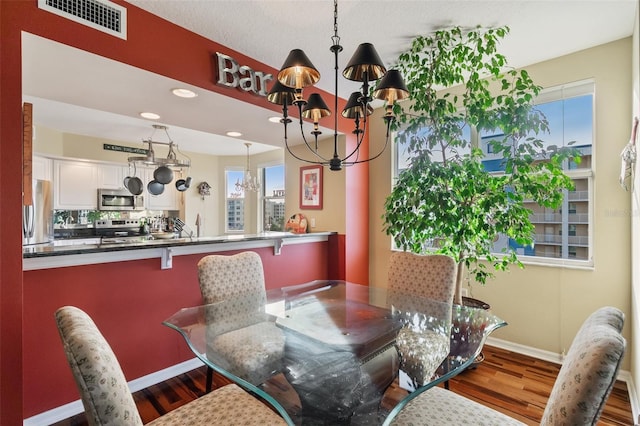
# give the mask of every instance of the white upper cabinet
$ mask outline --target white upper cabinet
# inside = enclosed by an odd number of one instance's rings
[[[124,179],[127,175],[128,171],[128,167],[116,164],[98,164],[97,168],[98,188],[117,189],[124,189]]]
[[[97,210],[98,167],[93,163],[76,161],[54,160],[54,209],[71,210]]]
[[[43,180],[52,181],[52,160],[48,158],[35,155],[33,155],[32,160],[32,179],[37,180]]]

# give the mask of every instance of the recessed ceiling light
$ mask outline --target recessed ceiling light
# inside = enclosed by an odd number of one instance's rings
[[[179,97],[186,98],[193,98],[198,96],[198,94],[188,89],[180,88],[174,88],[176,89],[172,89],[172,93],[177,96]]]
[[[270,117],[268,120],[273,123],[280,123],[282,119],[282,117],[278,116],[272,116],[274,117]]]
[[[230,131],[225,133],[227,134],[225,135],[232,137],[238,137],[242,136],[242,133],[235,131]]]
[[[150,112],[142,112],[141,111],[140,116],[147,119],[156,120],[160,118],[160,115]]]

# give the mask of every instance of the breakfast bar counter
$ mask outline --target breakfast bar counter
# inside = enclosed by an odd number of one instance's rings
[[[108,338],[120,361],[128,381],[137,390],[185,372],[200,365],[179,335],[163,326],[162,321],[182,307],[202,305],[202,298],[198,282],[197,263],[208,254],[230,255],[243,251],[255,251],[262,259],[266,290],[318,279],[341,278],[343,273],[341,258],[344,249],[343,236],[332,232],[300,234],[270,232],[264,234],[195,238],[143,240],[120,243],[71,245],[45,245],[23,252],[24,319],[22,327],[24,352],[23,363],[28,366],[23,375],[25,418],[36,416],[50,416],[49,410],[64,411],[63,419],[75,413],[65,411],[68,403],[79,404],[77,389],[68,368],[54,319],[55,310],[63,306],[76,306],[89,313]],[[32,424],[54,424],[34,417]]]
[[[202,237],[163,239],[147,239],[143,238],[121,242],[97,243],[93,242],[73,244],[58,245],[53,243],[28,246],[23,249],[23,271],[123,261],[156,258],[160,259],[162,269],[171,269],[173,256],[259,248],[272,247],[274,255],[280,255],[283,246],[327,241],[334,232],[324,232],[301,234],[296,234],[285,232],[267,232],[258,234],[236,234],[211,237]]]

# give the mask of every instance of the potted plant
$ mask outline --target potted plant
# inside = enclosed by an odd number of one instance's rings
[[[508,66],[506,58],[497,51],[500,40],[508,34],[508,27],[463,31],[459,26],[414,38],[410,49],[399,56],[397,67],[405,77],[412,102],[407,105],[395,104],[397,141],[407,147],[410,158],[408,167],[399,174],[396,184],[385,202],[384,224],[386,233],[392,236],[397,246],[405,250],[420,253],[430,250],[453,257],[459,263],[455,303],[462,304],[462,279],[465,268],[471,278],[482,284],[496,271],[507,270],[512,263],[522,267],[515,250],[508,247],[498,254],[493,251],[494,243],[502,234],[521,247],[534,243],[534,228],[527,203],[532,201],[546,207],[556,208],[561,204],[564,190],[572,189],[572,181],[562,172],[562,162],[570,159],[579,160],[574,149],[548,145],[539,137],[548,131],[547,119],[532,103],[541,89],[533,82],[526,70],[517,70]],[[470,128],[484,136],[482,146],[473,146],[468,135]]]

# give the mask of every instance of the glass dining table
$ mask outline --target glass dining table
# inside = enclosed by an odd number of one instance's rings
[[[256,295],[237,295],[231,299],[211,304],[181,309],[162,323],[179,332],[195,355],[214,371],[260,397],[274,408],[290,425],[386,425],[414,397],[462,372],[474,363],[488,334],[507,324],[489,310],[445,303],[375,287],[334,280],[322,280],[267,291],[265,303],[255,304]],[[393,398],[384,396],[391,388],[395,389]]]

